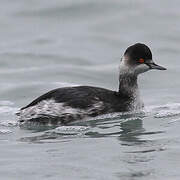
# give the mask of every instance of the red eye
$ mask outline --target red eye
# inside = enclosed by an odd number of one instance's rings
[[[144,63],[146,61],[142,58],[140,58],[139,61],[139,63]]]

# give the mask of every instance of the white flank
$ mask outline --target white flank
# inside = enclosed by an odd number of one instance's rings
[[[59,117],[59,118],[70,115],[77,117],[75,116],[85,117],[89,115],[94,111],[97,110],[101,110],[103,107],[103,102],[98,102],[94,104],[89,108],[87,109],[73,108],[69,106],[65,105],[65,103],[56,103],[55,100],[51,99],[49,100],[44,100],[38,103],[37,105],[29,107],[20,111],[19,114],[19,118],[20,122],[21,120],[25,121],[27,120],[34,119],[45,116]]]

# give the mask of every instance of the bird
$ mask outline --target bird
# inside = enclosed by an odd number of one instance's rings
[[[124,112],[138,110],[142,109],[144,105],[140,98],[137,80],[139,75],[150,70],[167,70],[162,66],[158,65],[154,62],[152,57],[152,53],[149,47],[142,43],[137,43],[128,47],[125,51],[120,61],[119,70],[119,87],[118,91],[109,90],[101,87],[86,86],[64,87],[55,89],[48,92],[44,94],[37,98],[29,104],[19,110],[18,115],[19,118],[18,121],[21,125],[27,123],[36,123],[59,125],[67,125],[72,122],[82,120],[88,118],[111,113],[120,112]]]

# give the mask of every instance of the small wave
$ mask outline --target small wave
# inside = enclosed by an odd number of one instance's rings
[[[15,114],[18,110],[18,108],[11,107],[7,106],[0,106],[0,114],[7,113],[14,113]]]
[[[0,134],[7,134],[12,133],[12,131],[8,129],[0,129]]]
[[[88,127],[80,126],[61,126],[54,129],[58,132],[65,132],[63,131],[68,132],[80,132],[89,130],[89,128]]]
[[[180,121],[180,118],[176,118],[178,119],[174,119],[167,123],[170,124],[175,123]]]
[[[6,119],[5,120],[1,120],[0,122],[0,126],[10,127],[14,127],[19,125],[16,119],[9,119],[11,120]]]
[[[41,143],[54,142],[56,138],[56,142],[58,141],[63,142],[67,142],[67,138],[70,139],[80,137],[85,137],[87,132],[89,132],[90,127],[80,126],[58,126],[60,127],[55,127],[57,128],[47,130],[47,128],[37,129],[36,133],[33,136],[20,138],[20,141],[26,142]]]
[[[16,117],[15,119],[15,114],[18,110],[18,108],[14,107],[13,108],[14,103],[10,101],[0,101],[0,113],[1,117],[0,122],[0,126],[4,126],[7,127],[12,126],[10,127],[15,126],[19,125],[18,124]]]
[[[50,131],[57,134],[66,135],[76,135],[80,134],[78,135],[84,134],[88,131],[89,131],[90,128],[89,127],[81,126],[60,126],[56,128]]]
[[[13,102],[9,101],[0,101],[0,114],[5,113],[15,113],[18,109],[19,108],[11,107],[15,104]]]
[[[144,109],[145,113],[152,115],[150,114],[152,114],[154,118],[167,118],[171,117],[178,116],[180,115],[180,103],[168,103],[170,104],[155,106],[149,106]]]
[[[166,111],[168,110],[164,110],[162,111],[161,111],[155,114],[154,117],[157,118],[166,118],[180,115],[180,111],[172,110]]]
[[[0,106],[10,106],[14,105],[14,103],[10,101],[0,101]]]

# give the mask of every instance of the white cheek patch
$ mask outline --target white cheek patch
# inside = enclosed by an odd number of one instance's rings
[[[138,75],[139,74],[143,73],[149,70],[150,69],[148,65],[144,64],[139,64],[141,65],[137,65],[134,69],[134,74]]]

